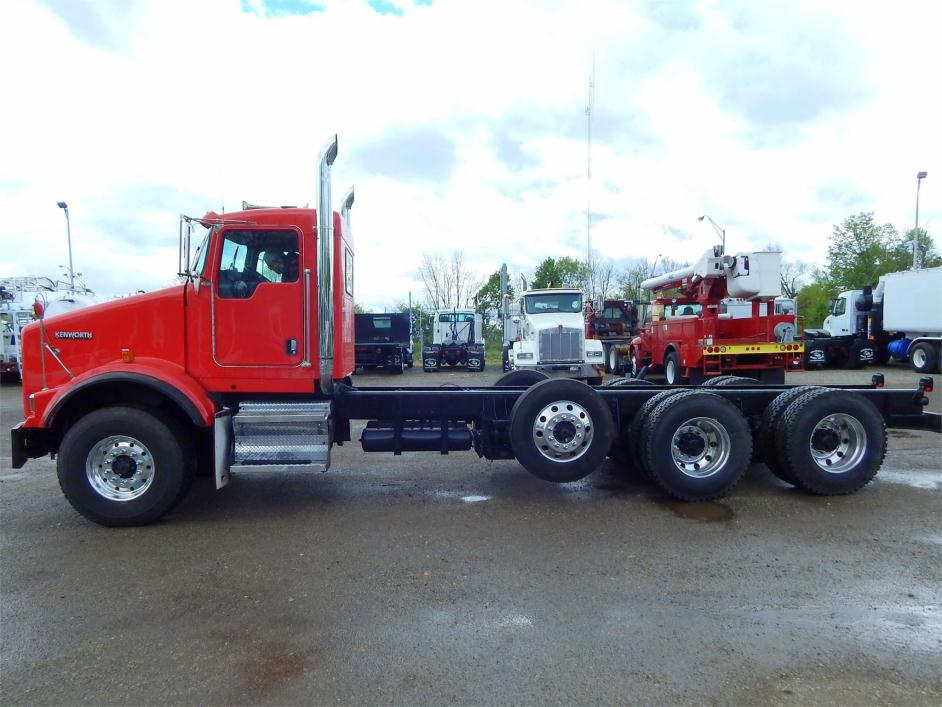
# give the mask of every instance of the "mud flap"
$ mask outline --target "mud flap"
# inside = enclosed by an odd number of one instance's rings
[[[216,413],[214,423],[214,467],[215,485],[217,490],[222,488],[230,482],[230,468],[232,460],[233,439],[232,424],[233,410],[228,408]]]

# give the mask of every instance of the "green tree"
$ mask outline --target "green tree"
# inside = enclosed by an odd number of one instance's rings
[[[892,247],[890,258],[892,266],[887,272],[910,269],[913,263],[912,250],[912,242],[915,229],[911,228],[903,236],[899,237]],[[924,229],[920,227],[917,240],[917,247],[920,254],[920,262],[923,267],[934,267],[942,265],[942,257],[939,253],[932,238]]]
[[[876,284],[880,275],[899,269],[900,235],[890,223],[880,226],[875,223],[873,212],[861,212],[848,217],[838,226],[834,227],[827,253],[828,263],[828,279],[840,290],[857,289],[869,284]]]
[[[434,315],[434,311],[420,304],[413,303],[411,310],[407,302],[398,302],[396,305],[396,311],[404,313],[410,313],[413,333],[413,337],[417,345],[425,345],[431,343],[432,319]]]
[[[357,303],[355,303],[354,306],[354,312],[357,314],[367,313],[364,307]]]
[[[530,286],[534,288],[571,287],[583,287],[587,279],[587,269],[584,263],[568,256],[563,256],[556,259],[548,257],[541,262],[534,274],[533,280]]]
[[[482,313],[484,317],[485,327],[491,323],[490,316],[494,311],[500,312],[502,308],[500,293],[500,271],[498,270],[492,274],[474,296],[474,304],[475,310]],[[514,298],[514,291],[510,281],[510,277],[508,274],[508,281],[507,290],[511,300]]]
[[[804,326],[808,328],[820,328],[824,319],[828,314],[828,302],[834,295],[834,286],[824,274],[819,271],[814,274],[814,281],[798,290],[797,301],[798,314],[804,318]]]

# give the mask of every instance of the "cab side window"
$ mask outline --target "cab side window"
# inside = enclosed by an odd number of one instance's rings
[[[261,283],[289,283],[298,281],[300,264],[298,233],[292,230],[253,230],[231,229],[225,232],[217,279],[219,298],[250,298]]]

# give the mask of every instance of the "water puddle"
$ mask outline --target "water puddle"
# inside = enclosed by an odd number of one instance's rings
[[[917,436],[916,434],[910,431],[897,429],[889,429],[888,432],[890,437],[907,438],[913,438]]]
[[[711,523],[720,522],[728,522],[734,519],[735,515],[732,509],[724,504],[715,501],[699,502],[685,502],[674,500],[666,499],[657,501],[660,506],[670,511],[675,515],[682,518],[698,520]]]
[[[525,615],[509,615],[500,618],[497,622],[498,626],[503,628],[528,627],[533,625],[533,620]]]
[[[451,491],[436,491],[431,494],[434,498],[449,499],[456,499],[466,503],[477,503],[491,500],[492,496],[482,495],[466,495],[459,492]]]
[[[904,485],[923,490],[939,490],[942,486],[942,472],[933,470],[912,470],[906,471],[886,470],[882,470],[876,475],[876,480],[885,483]]]

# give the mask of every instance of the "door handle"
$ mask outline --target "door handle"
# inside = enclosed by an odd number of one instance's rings
[[[285,346],[285,351],[286,355],[293,356],[297,355],[298,351],[298,343],[297,339],[287,339]]]

